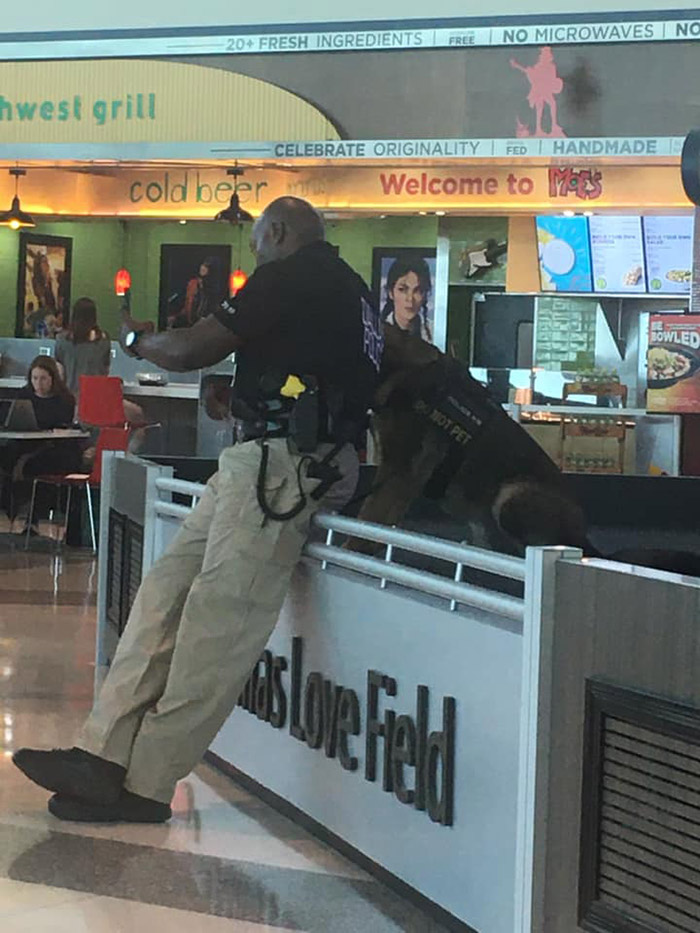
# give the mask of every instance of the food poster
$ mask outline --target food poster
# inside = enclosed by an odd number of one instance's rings
[[[541,286],[543,291],[562,292],[592,292],[592,283],[588,220],[584,217],[540,216],[536,220]]]
[[[650,216],[643,219],[645,249],[646,253],[648,289],[651,294],[690,294],[692,275],[693,227],[694,219],[692,215],[686,216]]]
[[[645,293],[646,289],[645,267],[641,217],[637,216],[596,216],[589,218],[589,224],[594,292],[619,294],[626,293]]]
[[[650,315],[649,345],[647,352],[647,410],[655,412],[688,413],[700,413],[700,315],[668,314]]]
[[[598,302],[591,299],[544,297],[537,300],[535,335],[534,367],[552,371],[579,372],[593,369],[595,365],[596,325]]]
[[[492,285],[505,286],[506,282],[508,242],[508,219],[497,217],[444,218],[440,225],[440,233],[450,239],[449,270],[449,285]]]

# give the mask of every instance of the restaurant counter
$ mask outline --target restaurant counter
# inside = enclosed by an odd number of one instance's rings
[[[168,372],[144,360],[136,359],[125,354],[118,343],[112,340],[110,374],[121,378],[124,385],[124,396],[140,406],[146,422],[157,426],[146,431],[140,451],[144,456],[170,455],[183,457],[216,455],[221,445],[221,425],[207,418],[198,403],[203,378],[213,370],[205,370],[182,373]],[[0,338],[0,391],[11,396],[25,385],[28,368],[34,358],[42,355],[53,356],[55,341],[47,339]],[[215,372],[221,377],[230,379],[233,372],[233,363],[230,357],[217,365]],[[164,385],[142,384],[141,375],[160,377]]]
[[[154,385],[142,385],[138,383],[123,383],[123,392],[126,397],[144,397],[190,399],[199,399],[199,383],[188,384],[184,383],[160,386]],[[21,390],[26,384],[26,379],[17,376],[0,377],[0,389],[6,389]]]
[[[619,409],[569,405],[561,406],[505,404],[505,408],[513,418],[520,421],[550,456],[568,472],[623,472],[627,474],[656,474],[679,475],[681,471],[681,416],[652,414],[640,409]],[[234,372],[233,357],[228,357],[214,367],[187,373],[170,373],[150,363],[126,355],[117,342],[112,341],[110,373],[123,379],[125,396],[140,405],[147,422],[160,424],[160,429],[147,431],[140,453],[145,456],[216,457],[233,441],[230,424],[209,418],[203,405],[197,404],[205,386],[229,382]],[[35,356],[53,354],[54,341],[46,339],[0,338],[0,390],[10,394],[25,385],[27,369]],[[562,419],[568,423],[574,418],[617,420],[625,419],[624,439],[619,444],[610,438],[577,438],[562,445]],[[160,376],[166,385],[142,385],[140,376]]]
[[[509,403],[504,405],[511,417],[520,422],[556,463],[567,472],[598,472],[639,475],[661,475],[678,476],[681,472],[681,453],[682,419],[680,415],[648,412],[644,409],[599,407],[588,405],[521,405]]]

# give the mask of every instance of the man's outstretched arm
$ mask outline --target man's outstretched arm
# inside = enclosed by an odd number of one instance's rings
[[[217,320],[212,314],[198,321],[192,327],[165,331],[157,334],[142,333],[139,337],[136,348],[137,355],[164,369],[174,372],[184,372],[207,367],[216,364],[241,347],[242,343],[239,337]],[[125,312],[119,340],[126,354],[131,352],[124,342],[127,333],[133,330],[138,330],[138,324]]]

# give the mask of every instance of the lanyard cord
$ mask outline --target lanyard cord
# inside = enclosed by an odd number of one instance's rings
[[[265,485],[270,452],[268,443],[262,440],[261,447],[261,461],[258,475],[256,491],[258,504],[266,518],[276,521],[284,521],[292,519],[301,513],[307,504],[307,497],[303,490],[302,479],[302,470],[308,462],[307,476],[312,479],[320,479],[319,484],[310,495],[314,501],[320,500],[332,486],[341,479],[341,474],[337,467],[330,462],[339,452],[343,444],[336,444],[322,460],[318,461],[310,456],[303,456],[300,460],[296,471],[299,494],[299,500],[296,505],[286,512],[275,512],[268,503],[266,497]]]
[[[265,485],[269,460],[269,445],[263,441],[261,445],[261,460],[257,482],[257,501],[265,517],[274,521],[287,521],[299,515],[306,506],[307,498],[303,490],[301,479],[301,471],[305,462],[310,458],[305,457],[301,459],[297,468],[297,480],[300,498],[296,505],[286,512],[276,512],[267,504]]]

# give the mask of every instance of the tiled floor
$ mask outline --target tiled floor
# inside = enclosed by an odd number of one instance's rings
[[[11,764],[12,750],[23,745],[46,747],[71,745],[92,700],[96,577],[91,553],[67,551],[62,558],[40,539],[27,554],[0,527],[0,930],[4,933],[138,933],[160,928],[175,933],[261,933],[286,929],[311,933],[388,933],[393,930],[438,933],[443,929],[305,832],[206,765],[177,787],[173,820],[165,826],[93,826],[58,822],[46,812],[47,793],[27,781]]]

